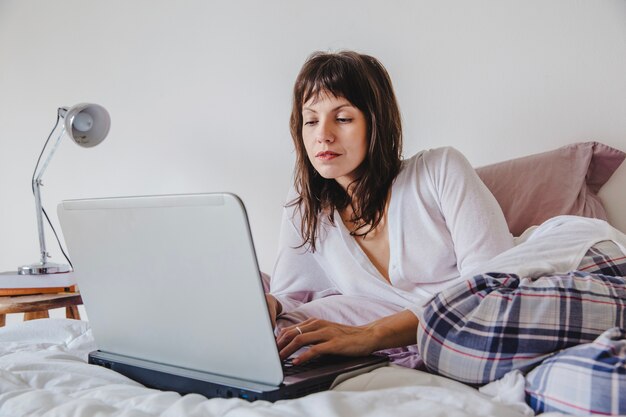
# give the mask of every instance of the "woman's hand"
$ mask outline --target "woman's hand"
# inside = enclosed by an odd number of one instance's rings
[[[278,315],[282,312],[282,307],[279,301],[272,295],[265,293],[266,301],[268,308],[268,312],[269,312],[272,325],[272,329],[276,327],[276,319]]]
[[[310,345],[310,348],[293,360],[295,364],[302,363],[324,354],[334,354],[350,356],[364,356],[383,349],[411,345],[416,343],[417,327],[419,322],[416,316],[407,309],[393,315],[378,320],[364,326],[349,326],[312,318],[293,326],[285,327],[278,336],[277,341],[281,359],[285,359],[304,346]]]
[[[349,326],[318,319],[311,318],[296,325],[283,328],[278,336],[277,341],[281,359],[284,360],[303,346],[313,345],[293,360],[294,364],[305,362],[324,354],[336,354],[348,356],[364,356],[376,351],[375,337],[372,329],[368,326]]]

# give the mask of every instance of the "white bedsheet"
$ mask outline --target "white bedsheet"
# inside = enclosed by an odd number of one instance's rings
[[[166,416],[321,416],[329,417],[340,416],[484,416],[517,417],[533,415],[523,403],[506,404],[496,401],[472,388],[448,379],[409,369],[397,367],[387,367],[347,380],[331,391],[314,394],[303,398],[272,403],[261,401],[251,403],[237,399],[210,399],[194,394],[182,397],[176,393],[148,389],[108,369],[86,364],[86,355],[95,347],[88,324],[80,321],[57,319],[47,319],[28,322],[0,329],[0,417],[37,416],[56,417],[84,416],[113,417]]]

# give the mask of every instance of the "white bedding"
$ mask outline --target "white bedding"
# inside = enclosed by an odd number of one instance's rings
[[[210,399],[194,394],[182,397],[176,393],[148,389],[108,369],[85,364],[87,353],[95,348],[87,322],[61,319],[47,319],[27,322],[0,329],[0,417],[37,416],[97,416],[101,417],[176,416],[388,416],[398,417],[423,415],[434,416],[484,416],[517,417],[533,415],[523,403],[513,401],[505,391],[514,387],[505,381],[491,387],[491,392],[509,398],[509,404],[499,402],[472,388],[448,379],[415,370],[397,367],[386,367],[345,381],[333,390],[311,395],[303,398],[272,403],[260,401],[252,403],[237,399]]]

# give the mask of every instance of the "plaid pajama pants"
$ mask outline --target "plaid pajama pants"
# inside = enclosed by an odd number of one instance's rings
[[[604,411],[626,413],[626,340],[620,347],[606,341],[624,333],[619,329],[626,329],[626,257],[613,242],[600,242],[588,251],[576,271],[563,275],[544,276],[536,279],[522,278],[512,274],[496,273],[483,274],[441,292],[427,305],[418,329],[418,344],[425,365],[432,371],[469,384],[483,384],[500,378],[513,369],[528,372],[552,355],[552,369],[534,373],[535,379],[527,379],[527,391],[529,402],[536,411],[564,411],[562,402],[576,405],[565,412]],[[576,389],[564,390],[561,397],[549,399],[541,390],[533,390],[533,386],[571,386],[571,379],[554,373],[554,361],[558,362],[558,351],[564,356],[572,347],[592,343],[592,349],[585,352],[588,356],[576,362],[584,380],[579,391],[591,392],[591,385],[608,378],[612,385],[606,389],[619,394],[611,396],[612,408],[608,409],[595,403],[591,396],[575,394]],[[597,353],[601,345],[607,354]]]

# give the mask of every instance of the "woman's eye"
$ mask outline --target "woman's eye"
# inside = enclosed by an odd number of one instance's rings
[[[304,121],[304,125],[311,126],[311,125],[315,125],[317,122],[317,120],[306,120],[308,121]]]
[[[349,123],[353,120],[350,118],[346,118],[338,117],[336,120],[340,123]]]

